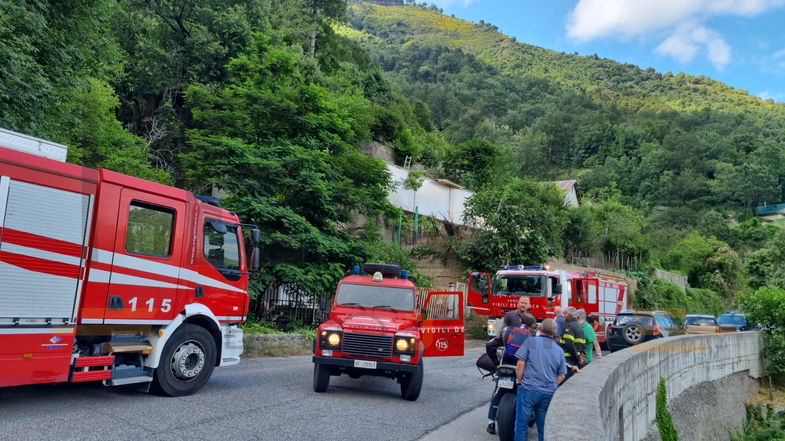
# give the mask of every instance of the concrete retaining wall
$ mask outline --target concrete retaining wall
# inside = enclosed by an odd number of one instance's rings
[[[647,439],[654,424],[656,391],[660,377],[665,378],[670,402],[691,387],[707,382],[713,382],[741,372],[758,379],[763,373],[759,356],[763,341],[759,331],[727,334],[683,336],[649,342],[613,354],[603,360],[596,360],[580,374],[575,376],[555,393],[546,418],[545,437],[548,441],[579,441],[583,440],[636,441]],[[747,396],[725,397],[743,402]],[[710,402],[697,401],[695,405],[709,406]],[[704,424],[701,420],[692,424]]]
[[[312,353],[312,348],[313,340],[303,334],[246,334],[244,337],[244,352],[241,356],[250,358],[266,356],[284,356],[308,354]]]

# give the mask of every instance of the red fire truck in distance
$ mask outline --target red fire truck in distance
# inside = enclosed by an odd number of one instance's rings
[[[487,328],[489,337],[496,335],[502,326],[502,316],[507,312],[517,309],[519,296],[529,296],[531,304],[530,312],[540,321],[546,318],[554,318],[553,308],[557,306],[583,308],[589,316],[595,316],[599,319],[596,329],[599,342],[605,342],[607,329],[613,322],[618,313],[628,308],[627,284],[623,279],[590,271],[581,273],[552,269],[548,266],[532,266],[517,265],[501,267],[493,277],[487,273],[474,272],[470,274],[468,301],[467,306],[479,314],[489,316]]]
[[[106,385],[129,385],[145,391],[151,387],[164,395],[179,396],[194,393],[207,382],[215,366],[236,365],[242,352],[242,330],[235,326],[244,320],[248,309],[248,269],[240,219],[208,197],[201,200],[189,192],[103,169],[96,170],[65,163],[65,146],[0,129],[0,324],[0,387],[44,383],[102,381]],[[258,247],[251,252],[252,270],[259,266]],[[259,241],[259,229],[250,230],[253,242]]]
[[[397,265],[366,263],[361,267],[355,267],[353,273],[339,282],[329,318],[319,326],[314,344],[314,361],[313,387],[316,392],[326,392],[331,377],[346,374],[352,378],[358,378],[364,375],[382,376],[395,379],[400,383],[402,398],[413,401],[419,397],[423,380],[423,356],[462,356],[464,352],[464,309],[462,292],[430,292],[418,299],[416,286],[408,278],[408,273]]]

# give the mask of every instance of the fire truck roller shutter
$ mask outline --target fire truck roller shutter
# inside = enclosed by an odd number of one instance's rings
[[[209,308],[202,304],[197,303],[186,305],[184,314],[177,314],[173,320],[163,328],[164,331],[162,337],[155,333],[147,337],[153,347],[151,352],[145,360],[145,367],[156,368],[159,366],[161,354],[167,342],[174,332],[178,328],[186,322],[203,327],[212,335],[215,340],[218,353],[216,358],[221,366],[222,333],[222,329],[218,320]]]
[[[0,293],[0,324],[14,318],[25,320],[27,324],[45,324],[45,320],[56,324],[73,323],[78,300],[78,293],[83,265],[83,253],[92,201],[89,195],[24,182],[2,177],[0,181],[0,210],[4,215],[0,220],[2,235],[0,239],[0,278],[4,286]]]

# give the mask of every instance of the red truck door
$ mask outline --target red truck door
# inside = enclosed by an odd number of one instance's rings
[[[474,309],[489,311],[489,302],[491,290],[491,278],[489,273],[472,272],[469,277],[468,300],[468,305]],[[489,312],[485,312],[486,315]]]
[[[464,356],[464,308],[462,292],[429,292],[424,303],[423,321],[420,330],[424,347],[424,356]]]
[[[109,287],[105,313],[105,323],[136,323],[145,324],[168,323],[179,311],[178,290],[182,293],[180,278],[181,257],[185,233],[186,204],[181,201],[126,188],[121,193],[114,251],[111,256],[104,256],[100,259],[113,266],[107,280]]]

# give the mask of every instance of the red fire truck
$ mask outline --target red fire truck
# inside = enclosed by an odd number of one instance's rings
[[[205,385],[215,367],[237,364],[242,350],[242,330],[236,326],[245,319],[248,308],[248,270],[242,227],[236,215],[220,207],[216,199],[199,198],[186,191],[103,169],[96,170],[65,163],[65,146],[0,129],[0,327],[0,387],[41,383],[101,381],[106,385],[127,385],[172,396],[191,394]],[[251,271],[259,266],[258,248],[253,246]],[[251,242],[258,243],[259,229],[251,229]]]
[[[462,292],[430,292],[418,298],[416,285],[408,279],[408,273],[397,265],[366,263],[361,267],[355,267],[353,273],[339,282],[329,318],[319,326],[314,344],[314,364],[313,387],[316,392],[325,392],[329,386],[330,377],[346,374],[352,378],[358,378],[364,375],[382,376],[395,379],[400,383],[402,397],[413,402],[420,394],[424,374],[423,357],[434,356],[462,356],[464,352],[464,309]]]
[[[600,344],[605,341],[607,329],[613,322],[616,315],[623,310],[628,309],[628,285],[623,279],[594,271],[576,272],[554,269],[547,266],[532,266],[517,265],[501,267],[493,276],[487,273],[474,272],[470,274],[468,301],[467,306],[479,314],[489,316],[487,328],[489,337],[495,335],[501,329],[502,317],[506,312],[517,309],[519,296],[529,296],[531,304],[530,312],[540,321],[546,318],[554,318],[553,308],[558,305],[564,309],[569,306],[585,309],[587,316],[598,316],[597,335]]]

